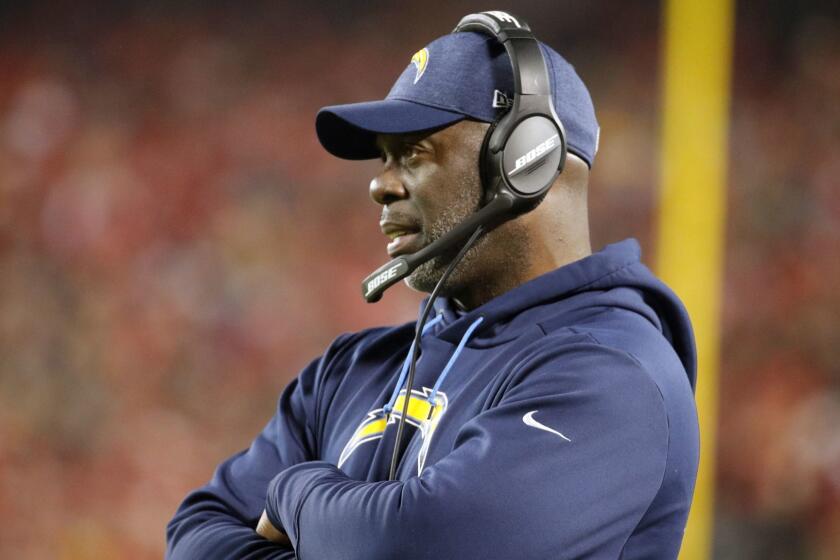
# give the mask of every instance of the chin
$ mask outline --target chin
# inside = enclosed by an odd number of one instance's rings
[[[417,271],[416,271],[404,279],[404,283],[410,288],[415,291],[425,293],[431,293],[440,277],[440,274],[435,280],[425,275],[417,275]]]
[[[435,287],[445,271],[447,265],[437,265],[437,258],[422,264],[410,275],[404,281],[407,286],[416,291],[424,293],[431,293]],[[469,285],[471,281],[466,276],[474,277],[475,274],[465,275],[465,267],[471,267],[471,260],[466,259],[458,264],[446,283],[442,288],[440,292],[440,296],[450,296],[461,291],[464,287]]]

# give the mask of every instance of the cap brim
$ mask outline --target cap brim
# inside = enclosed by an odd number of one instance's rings
[[[379,157],[380,151],[376,144],[376,134],[403,134],[424,131],[449,125],[464,119],[465,115],[409,101],[393,99],[325,107],[318,112],[316,119],[316,131],[320,142],[328,152],[340,158],[354,160],[370,159]]]

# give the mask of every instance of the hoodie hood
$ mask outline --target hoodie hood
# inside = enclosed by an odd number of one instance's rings
[[[561,303],[564,314],[569,315],[607,306],[621,308],[639,314],[653,324],[662,334],[677,354],[685,369],[692,389],[696,387],[696,350],[692,328],[686,309],[677,296],[642,263],[640,246],[634,238],[608,245],[600,251],[531,280],[507,292],[468,312],[462,312],[449,298],[440,298],[434,303],[436,315],[443,318],[433,335],[454,345],[462,338],[468,328],[480,317],[484,319],[481,326],[471,340],[470,345],[481,347],[503,343],[515,338],[524,330],[556,313],[557,305]],[[421,303],[421,312],[427,302],[427,298]]]

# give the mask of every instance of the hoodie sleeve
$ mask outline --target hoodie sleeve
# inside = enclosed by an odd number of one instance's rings
[[[636,360],[626,353],[591,343],[578,343],[544,351],[521,362],[499,402],[461,427],[451,454],[406,481],[364,482],[352,480],[327,462],[305,462],[285,470],[270,482],[266,511],[274,524],[286,528],[300,560],[327,558],[364,559],[477,558],[615,558],[653,500],[663,480],[668,446],[668,427],[664,405],[658,388]]]
[[[231,457],[218,466],[210,483],[189,494],[167,526],[167,558],[172,560],[193,559],[246,559],[250,558],[295,559],[294,551],[267,541],[254,531],[263,510],[268,484],[276,474],[293,465],[309,461],[316,457],[316,434],[315,401],[317,389],[332,356],[341,345],[339,338],[323,357],[312,362],[283,392],[278,402],[276,414],[252,443],[250,448]]]

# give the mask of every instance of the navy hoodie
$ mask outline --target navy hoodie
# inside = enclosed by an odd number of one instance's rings
[[[629,239],[521,285],[471,311],[462,313],[441,299],[424,333],[406,425],[397,481],[386,481],[396,429],[406,394],[402,384],[415,323],[342,335],[287,387],[280,398],[276,414],[248,449],[221,463],[209,484],[188,495],[168,526],[168,558],[260,558],[337,560],[643,558],[677,558],[698,467],[698,430],[693,393],[696,371],[693,335],[685,309],[673,293],[641,264],[638,243]],[[273,524],[288,533],[295,550],[264,541],[253,529],[264,508]]]

